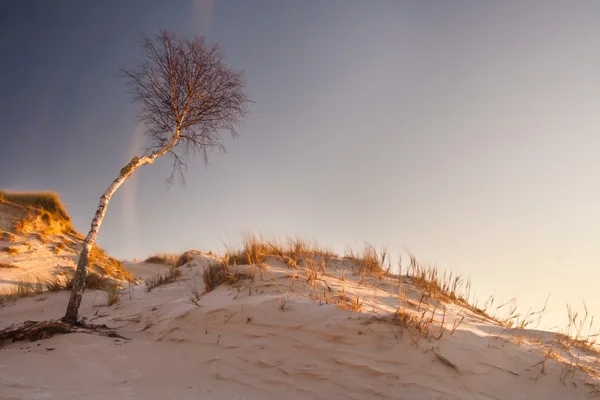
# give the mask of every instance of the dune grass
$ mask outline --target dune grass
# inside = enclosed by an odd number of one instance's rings
[[[14,226],[16,232],[26,234],[36,233],[46,235],[52,235],[72,232],[73,229],[70,218],[57,193],[51,192],[12,192],[0,191],[0,201],[16,206],[21,207],[26,214],[17,220]]]
[[[17,300],[22,298],[34,296],[40,294],[44,291],[44,284],[39,279],[34,281],[24,281],[18,282],[15,286],[8,289],[0,290],[0,305],[8,302]]]
[[[162,264],[165,265],[175,266],[178,262],[182,255],[177,254],[173,253],[158,253],[151,256],[144,260],[144,263]]]
[[[11,256],[17,255],[21,253],[21,247],[17,246],[7,246],[2,248],[2,251],[7,253],[10,257]]]
[[[88,272],[85,278],[85,288],[91,290],[106,290],[116,285],[113,279],[109,276],[104,276],[94,272]],[[68,279],[64,287],[66,290],[70,290],[73,288],[74,280],[74,276]]]
[[[388,252],[386,248],[383,248],[378,252],[376,248],[367,242],[361,254],[350,249],[347,250],[344,258],[353,262],[355,273],[362,275],[369,274],[380,274],[384,273],[384,266],[388,257]],[[388,270],[392,267],[390,266]]]
[[[154,288],[174,282],[181,276],[181,271],[176,267],[172,266],[166,273],[151,277],[144,280],[148,292],[152,291]]]
[[[72,289],[74,280],[74,273],[66,278],[62,277],[54,277],[43,279],[36,277],[30,280],[21,280],[13,287],[8,289],[0,290],[0,305],[12,301],[41,294],[45,291],[52,292],[58,292]],[[107,293],[107,300],[111,305],[118,301],[113,299],[119,292],[120,287],[115,281],[108,276],[103,276],[93,272],[86,274],[85,283],[86,289],[103,291]]]
[[[292,268],[297,268],[300,262],[316,257],[335,257],[336,255],[331,251],[315,243],[311,243],[297,238],[288,238],[282,241],[266,239],[253,234],[244,234],[242,237],[243,247],[240,251],[226,245],[226,251],[222,259],[226,265],[258,265],[264,262],[265,258],[270,257],[279,257]]]
[[[12,192],[0,191],[0,200],[4,200],[16,204],[30,207],[46,211],[51,214],[66,220],[70,220],[69,216],[58,194],[54,192]]]
[[[9,232],[8,232],[1,230],[0,231],[0,239],[1,241],[5,241],[13,243],[17,241],[18,240],[17,236]]]
[[[281,259],[291,268],[296,269],[302,266],[308,270],[306,281],[311,284],[319,280],[318,273],[326,274],[326,264],[333,259],[351,261],[353,273],[363,276],[372,276],[378,279],[385,277],[396,280],[400,297],[403,278],[409,279],[421,292],[421,299],[417,302],[404,298],[405,302],[416,309],[422,316],[419,320],[427,318],[433,323],[436,312],[443,316],[445,312],[445,304],[454,303],[469,310],[484,321],[489,321],[503,327],[507,330],[526,329],[538,323],[546,309],[546,304],[538,310],[529,309],[525,312],[518,311],[517,299],[495,306],[492,296],[481,306],[474,299],[470,281],[458,274],[446,271],[442,272],[436,267],[423,265],[411,254],[410,263],[404,271],[400,268],[397,274],[390,274],[391,266],[388,249],[384,247],[379,250],[367,243],[361,253],[347,250],[344,258],[316,243],[310,243],[297,238],[288,238],[284,240],[272,240],[252,234],[243,234],[242,239],[243,246],[240,251],[228,246],[221,260],[212,262],[205,268],[204,277],[207,293],[222,283],[233,283],[242,279],[254,279],[254,276],[236,277],[229,272],[228,266],[251,265],[261,265],[267,257],[275,257]],[[569,310],[570,331],[564,336],[573,338],[570,345],[588,349],[594,346],[600,333],[582,338],[581,334],[582,326],[591,322],[586,312],[583,317]],[[361,299],[345,297],[341,303],[345,308],[360,310]],[[464,318],[453,324],[449,330],[453,335]],[[399,310],[393,318],[398,318],[404,311]],[[404,321],[410,321],[414,319],[404,316]],[[190,261],[192,256],[188,255],[184,262]],[[424,314],[425,306],[429,308]]]
[[[111,306],[120,302],[120,289],[118,285],[113,285],[104,289],[105,297],[106,295],[107,306]]]
[[[91,249],[89,261],[90,271],[94,268],[97,268],[105,274],[120,280],[133,281],[133,277],[130,272],[126,270],[121,262],[108,256],[104,250],[95,245]]]
[[[60,242],[55,245],[54,244],[53,252],[56,254],[58,254],[67,249],[67,244],[66,246],[65,242]]]
[[[191,250],[185,252],[179,256],[178,260],[175,262],[174,267],[180,267],[193,260],[195,255],[198,255],[202,253],[200,252],[195,250]]]
[[[229,272],[231,265],[249,264],[261,266],[267,257],[275,257],[286,262],[289,267],[296,270],[290,276],[292,280],[289,290],[294,293],[294,280],[306,272],[306,277],[300,284],[308,284],[311,289],[310,297],[322,303],[331,303],[351,312],[363,312],[368,299],[361,296],[346,294],[344,287],[336,292],[322,279],[322,275],[335,276],[325,266],[332,262],[341,274],[338,278],[344,283],[344,268],[339,268],[341,259],[344,266],[350,260],[354,275],[360,275],[360,280],[348,281],[348,285],[360,285],[364,282],[375,288],[388,286],[388,292],[398,293],[399,305],[395,313],[379,315],[369,318],[366,323],[386,323],[396,340],[400,341],[406,331],[414,347],[422,347],[421,339],[429,342],[441,340],[446,335],[454,335],[466,318],[477,319],[503,328],[500,334],[490,334],[490,341],[503,335],[519,345],[523,339],[519,332],[525,331],[538,323],[546,310],[546,303],[540,308],[520,312],[516,298],[496,306],[492,296],[481,307],[472,295],[470,281],[452,272],[442,272],[434,266],[426,266],[418,262],[414,256],[410,254],[410,265],[396,274],[388,273],[391,269],[387,249],[378,250],[368,243],[362,252],[347,251],[343,258],[323,250],[321,246],[308,245],[296,239],[292,242],[270,241],[250,235],[244,237],[244,249],[237,251],[227,249],[222,262],[215,261],[205,268],[204,279],[207,293],[223,283],[234,283],[240,280]],[[541,374],[546,373],[548,360],[556,360],[561,366],[561,379],[565,384],[565,379],[579,371],[596,379],[600,379],[600,373],[588,364],[591,356],[599,366],[600,352],[597,342],[600,332],[592,333],[592,319],[585,308],[585,313],[578,313],[568,307],[569,323],[563,334],[556,334],[550,342],[539,340],[537,344],[541,350]],[[456,316],[450,322],[446,322],[447,307],[451,302],[471,312]],[[457,368],[453,362],[433,351],[438,360],[453,369]],[[287,309],[289,301],[281,291],[283,297],[276,302],[281,310]],[[421,294],[418,302],[414,301],[414,288]],[[200,293],[193,291],[191,299],[196,303]],[[411,299],[406,295],[409,290],[412,294]],[[320,290],[319,285],[325,286]]]
[[[205,286],[205,292],[210,292],[222,284],[234,284],[243,280],[250,280],[254,281],[255,277],[255,270],[252,266],[249,269],[241,270],[234,267],[230,269],[226,263],[217,261],[212,261],[208,266],[204,267],[203,278]]]

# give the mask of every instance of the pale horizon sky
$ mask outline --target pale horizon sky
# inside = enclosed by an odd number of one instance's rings
[[[500,301],[516,296],[523,308],[539,308],[550,294],[547,325],[566,323],[566,302],[581,310],[583,299],[594,315],[600,316],[600,298],[596,293],[600,279],[600,112],[600,3],[591,1],[420,2],[332,0],[328,1],[154,1],[0,1],[0,126],[4,133],[0,153],[0,188],[11,190],[52,190],[60,193],[77,229],[86,233],[101,194],[144,141],[143,132],[137,124],[136,109],[117,70],[133,66],[140,54],[139,35],[170,29],[181,35],[200,34],[223,45],[230,67],[244,70],[252,104],[236,140],[226,139],[227,153],[212,153],[206,169],[200,159],[190,162],[185,184],[166,188],[170,159],[139,169],[119,190],[110,204],[97,243],[117,258],[143,258],[155,252],[179,252],[192,248],[219,250],[225,243],[237,243],[241,231],[252,231],[272,237],[299,236],[343,252],[344,246],[362,247],[363,242],[413,252],[419,260],[469,277],[481,303],[492,293]]]

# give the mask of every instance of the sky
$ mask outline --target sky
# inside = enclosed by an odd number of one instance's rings
[[[164,1],[148,0],[68,1],[0,0],[0,130],[0,188],[11,190],[51,190],[59,192],[78,230],[87,232],[99,198],[120,170],[146,144],[143,127],[137,124],[136,110],[118,69],[131,68],[142,55],[138,38],[166,28],[184,36],[201,35],[223,46],[230,68],[244,70],[251,106],[235,140],[225,138],[227,153],[211,152],[208,167],[199,159],[190,161],[185,185],[165,186],[171,163],[167,158],[140,169],[114,194],[97,242],[112,255],[123,259],[142,258],[157,252],[179,252],[192,248],[214,250],[239,243],[240,233],[251,231],[275,238],[292,235],[315,241],[341,252],[348,246],[359,250],[365,242],[390,248],[396,255],[411,251],[423,262],[469,277],[480,304],[493,294],[497,303],[516,297],[523,308],[541,308],[550,295],[545,323],[552,326],[566,322],[566,302],[581,310],[585,301],[589,310],[599,317],[600,242],[600,3],[593,1],[480,1],[236,0]]]

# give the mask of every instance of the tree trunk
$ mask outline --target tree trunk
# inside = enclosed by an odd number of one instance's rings
[[[73,323],[77,321],[78,313],[83,293],[85,289],[85,278],[89,263],[90,254],[95,242],[109,202],[111,198],[116,191],[129,176],[138,168],[143,165],[153,163],[157,155],[155,154],[151,156],[139,158],[135,157],[121,170],[119,175],[102,195],[88,234],[82,244],[82,248],[78,262],[70,298],[65,315],[62,320],[65,322]]]
[[[134,157],[126,166],[122,168],[119,175],[112,183],[100,198],[99,204],[91,224],[91,228],[82,244],[82,250],[79,258],[69,302],[64,316],[61,321],[68,323],[76,323],[79,309],[85,287],[85,278],[89,264],[89,260],[90,254],[95,242],[109,202],[111,198],[116,191],[129,176],[138,168],[143,165],[154,163],[155,159],[164,155],[174,147],[178,143],[181,133],[179,126],[173,133],[171,140],[164,147],[148,156],[142,157]]]

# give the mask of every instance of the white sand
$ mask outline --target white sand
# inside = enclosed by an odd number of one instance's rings
[[[562,379],[565,363],[550,359],[545,363],[543,375],[541,362],[554,335],[531,331],[507,331],[456,305],[447,304],[444,326],[450,330],[456,320],[466,316],[453,335],[446,331],[438,341],[430,337],[439,333],[442,313],[436,313],[428,339],[414,329],[374,320],[374,316],[389,316],[399,305],[397,280],[368,280],[359,286],[356,277],[336,263],[328,268],[329,276],[319,274],[320,281],[311,286],[304,271],[292,270],[276,259],[269,259],[261,281],[258,272],[254,282],[243,281],[233,286],[223,285],[201,297],[196,306],[190,299],[191,287],[203,292],[202,267],[208,259],[199,258],[182,267],[183,276],[176,282],[147,292],[143,284],[124,291],[119,304],[107,308],[104,292],[87,291],[80,312],[94,323],[106,323],[131,341],[78,333],[58,336],[38,342],[13,343],[0,350],[0,399],[169,399],[376,399],[575,399],[598,395],[600,380],[577,369]],[[0,329],[22,321],[61,318],[69,293],[63,292],[25,299],[0,309]],[[341,293],[362,303],[361,312],[352,312],[324,302],[323,297],[332,302]],[[579,364],[598,367],[597,355],[590,354],[579,360]],[[419,298],[419,291],[405,280],[406,298]],[[141,264],[133,267],[139,273],[155,267]],[[444,363],[438,354],[453,363],[456,369]]]

